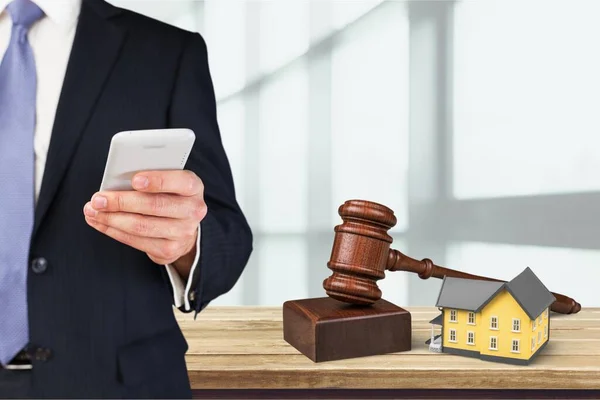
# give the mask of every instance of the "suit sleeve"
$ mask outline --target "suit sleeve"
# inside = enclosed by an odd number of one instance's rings
[[[185,168],[196,173],[204,182],[204,197],[209,211],[200,226],[201,232],[199,263],[190,277],[188,298],[192,307],[188,310],[180,306],[181,311],[186,312],[194,310],[196,314],[206,307],[211,301],[230,290],[239,279],[251,254],[253,237],[248,223],[237,202],[230,165],[223,147],[217,120],[216,103],[213,85],[208,65],[207,48],[204,40],[198,33],[189,33],[181,58],[169,111],[169,126],[175,128],[189,128],[195,132],[196,140]]]

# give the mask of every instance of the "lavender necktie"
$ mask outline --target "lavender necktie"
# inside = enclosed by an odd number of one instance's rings
[[[29,340],[27,297],[27,268],[35,202],[34,191],[34,150],[33,146],[36,108],[36,71],[33,53],[27,38],[27,33],[32,24],[43,16],[42,10],[30,0],[14,0],[7,7],[13,23],[10,42],[0,66],[0,364],[5,365],[20,351],[26,346]]]

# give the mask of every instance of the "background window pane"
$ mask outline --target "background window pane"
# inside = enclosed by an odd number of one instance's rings
[[[243,98],[237,97],[224,103],[219,104],[218,109],[218,119],[222,140],[231,168],[236,192],[236,196],[241,207],[244,209],[244,183],[245,179],[244,174],[244,124],[245,120],[244,115],[244,107]]]
[[[600,250],[591,250],[500,244],[473,242],[450,243],[447,253],[447,267],[466,272],[510,281],[527,267],[531,269],[550,291],[557,292],[575,298],[584,307],[600,307],[600,299],[597,295],[597,284],[600,280]],[[431,304],[435,304],[435,297],[432,297]],[[585,275],[585,280],[580,279]]]
[[[307,117],[308,99],[306,70],[302,64],[286,72],[264,86],[260,94],[260,160],[259,164],[260,184],[258,191],[261,197],[260,206],[260,230],[273,232],[281,231],[292,232],[300,232],[306,230],[308,182],[307,181],[308,170],[307,161]]]
[[[401,3],[395,3],[381,12],[361,22],[360,30],[341,42],[334,50],[332,61],[332,147],[333,189],[332,220],[335,225],[339,222],[338,208],[345,200],[357,198],[379,202],[393,209],[398,219],[396,230],[404,229],[407,225],[406,208],[407,185],[406,180],[408,153],[408,34],[406,17]]]
[[[332,0],[333,12],[333,22],[334,28],[339,29],[352,22],[384,1],[382,0]]]
[[[299,299],[308,297],[307,241],[305,237],[298,235],[289,236],[277,235],[270,235],[259,238],[257,249],[261,262],[259,266],[261,278],[259,292],[259,305],[280,307],[284,301],[292,299]]]
[[[600,2],[591,0],[574,3],[565,1],[523,1],[487,0],[458,2],[455,9],[454,82],[454,195],[459,198],[503,196],[595,190],[600,189],[600,181],[597,176],[600,165],[597,150],[600,146],[600,121],[597,117],[598,97],[600,90],[600,53],[596,51],[600,28],[597,21],[600,10]]]
[[[205,28],[203,34],[207,43],[209,62],[217,99],[221,98],[242,88],[245,82],[245,57],[246,53],[245,38],[245,20],[246,2],[235,0],[204,0],[204,24]]]
[[[268,0],[260,2],[260,63],[262,72],[268,72],[281,66],[304,52],[308,49],[309,37],[309,1],[303,0]]]

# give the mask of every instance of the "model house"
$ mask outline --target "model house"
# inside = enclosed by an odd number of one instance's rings
[[[480,358],[484,360],[521,364],[527,364],[548,344],[550,320],[549,306],[556,300],[552,294],[537,277],[530,268],[526,268],[523,272],[509,282],[496,282],[446,277],[443,281],[436,305],[443,313],[432,320],[432,336],[429,342],[431,350],[460,355]],[[441,325],[441,334],[435,337],[433,325]]]

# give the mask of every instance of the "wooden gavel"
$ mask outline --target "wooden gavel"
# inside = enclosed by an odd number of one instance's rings
[[[385,270],[415,272],[421,279],[450,277],[505,282],[501,280],[469,274],[435,265],[431,260],[426,258],[420,261],[413,259],[390,247],[393,239],[387,232],[398,222],[392,210],[380,204],[361,200],[351,200],[344,203],[338,211],[344,223],[335,227],[335,236],[330,260],[327,265],[334,273],[322,283],[328,296],[347,303],[369,305],[380,299],[382,294],[376,281],[385,278]],[[563,314],[572,314],[580,311],[582,306],[573,299],[557,293],[552,293],[556,300],[551,307],[552,311]]]

